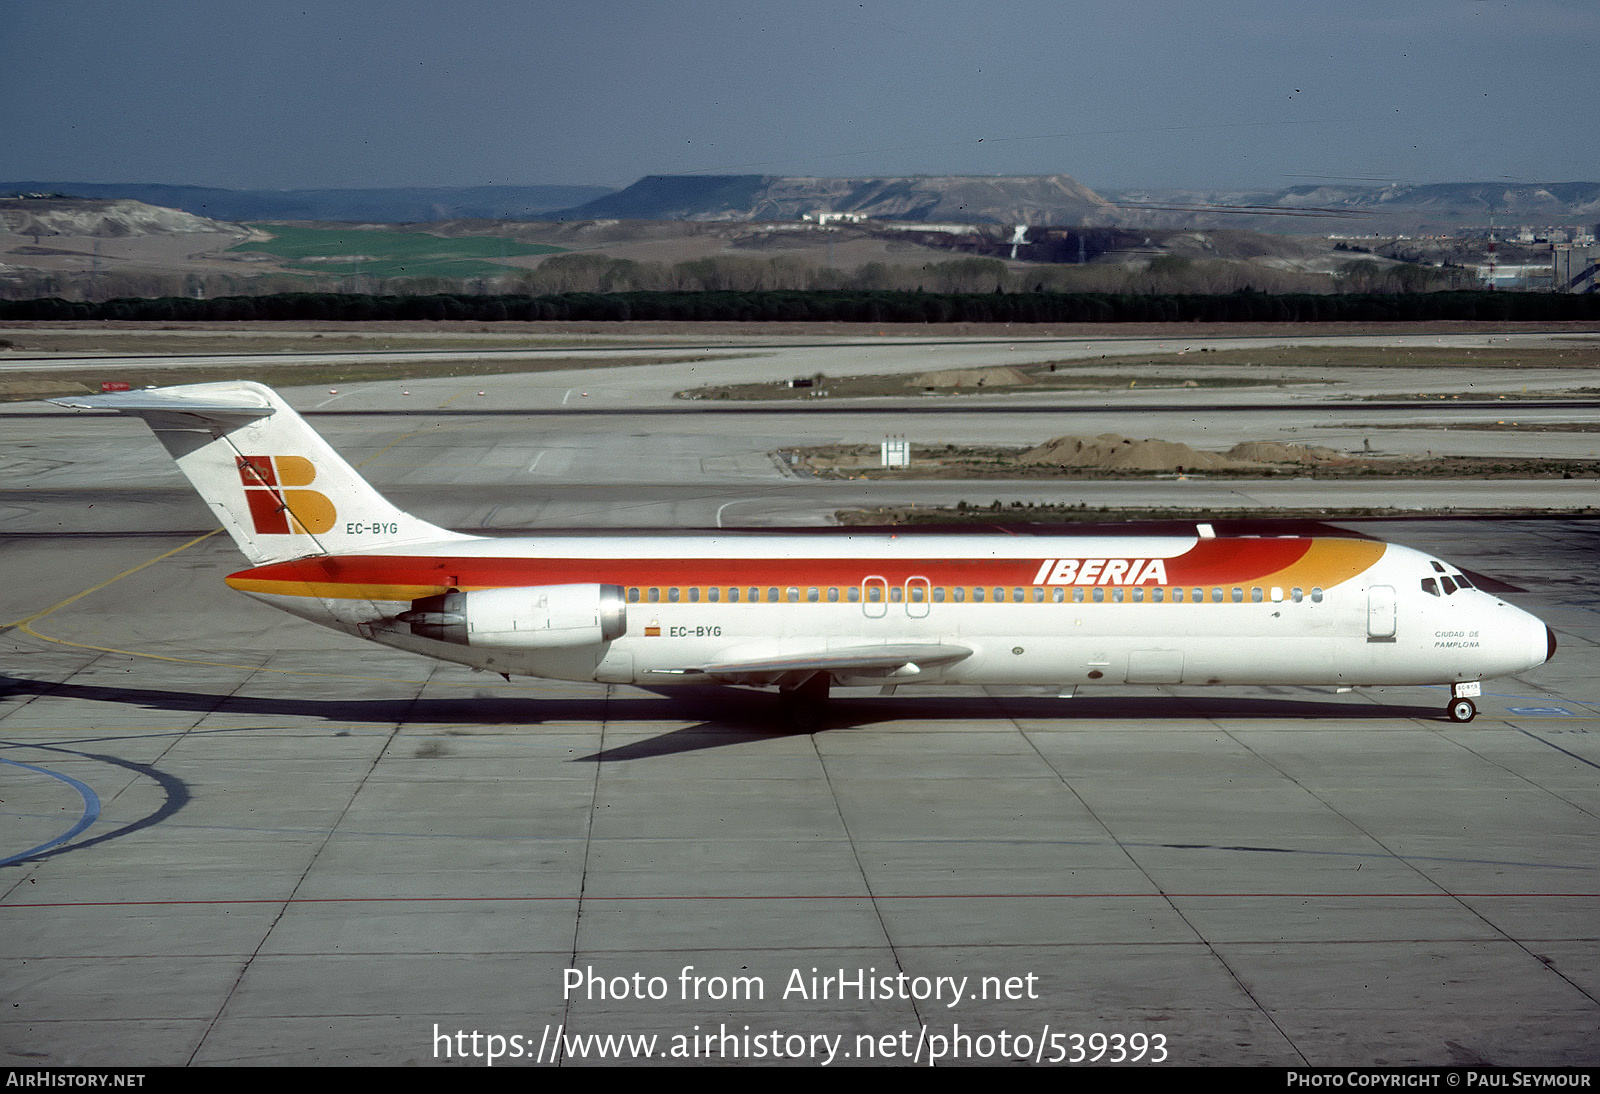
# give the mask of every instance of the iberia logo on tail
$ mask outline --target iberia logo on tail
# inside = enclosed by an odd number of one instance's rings
[[[299,456],[240,456],[237,464],[255,531],[259,534],[317,534],[326,532],[334,526],[337,516],[335,507],[329,498],[320,491],[301,489],[315,481],[316,469],[309,459]]]

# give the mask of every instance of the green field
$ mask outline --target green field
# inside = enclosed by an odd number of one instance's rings
[[[292,270],[339,275],[364,275],[381,278],[416,277],[467,278],[503,275],[509,267],[489,260],[561,252],[563,248],[519,242],[505,238],[480,236],[445,238],[417,232],[353,228],[325,229],[256,224],[249,227],[271,235],[272,240],[243,243],[231,249],[240,252],[259,252],[281,257]]]

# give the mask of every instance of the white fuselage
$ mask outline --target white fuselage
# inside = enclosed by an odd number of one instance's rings
[[[1548,632],[1540,620],[1462,581],[1459,570],[1407,548],[1356,539],[873,535],[489,540],[448,543],[436,554],[415,547],[346,558],[315,558],[261,567],[232,577],[229,583],[280,607],[396,647],[502,672],[562,679],[666,683],[704,679],[703,667],[798,658],[877,645],[964,649],[969,655],[928,665],[908,664],[890,675],[897,682],[1071,686],[1099,684],[1442,684],[1514,673],[1542,663],[1548,657]],[[527,648],[503,637],[449,643],[418,635],[392,621],[420,598],[450,589],[544,588],[587,582],[616,587],[626,601],[626,629],[612,640]],[[883,683],[883,672],[833,671],[838,684]]]

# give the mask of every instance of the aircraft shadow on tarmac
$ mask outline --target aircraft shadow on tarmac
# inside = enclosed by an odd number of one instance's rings
[[[388,700],[261,697],[39,681],[0,675],[0,701],[31,695],[134,706],[149,710],[315,720],[338,730],[354,725],[536,727],[575,723],[604,723],[615,734],[639,733],[667,720],[695,723],[575,758],[577,762],[627,761],[691,752],[743,742],[805,735],[785,724],[774,695],[745,689],[687,686],[646,690],[655,697],[533,698],[486,696]],[[1439,720],[1438,707],[1339,701],[1296,690],[1293,695],[1203,695],[1083,696],[1067,699],[1044,695],[946,696],[932,693],[891,696],[835,696],[819,732],[839,732],[897,723],[923,723],[933,731],[955,723],[1013,719],[1062,723],[1063,728],[1092,728],[1093,722],[1139,723],[1139,728],[1159,728],[1164,723],[1210,718],[1299,721],[1329,718],[1378,722],[1399,719]]]

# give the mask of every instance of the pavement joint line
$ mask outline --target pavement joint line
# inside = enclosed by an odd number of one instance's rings
[[[1600,891],[1561,893],[1506,892],[1471,893],[1417,892],[1176,892],[1008,893],[800,894],[713,894],[575,895],[440,896],[282,897],[212,899],[0,903],[0,912],[10,909],[284,905],[438,903],[670,902],[843,901],[1006,900],[1157,899],[1350,899],[1357,900],[1402,899],[1448,900],[1471,899],[1600,899]],[[1183,944],[1208,945],[1202,937]]]

